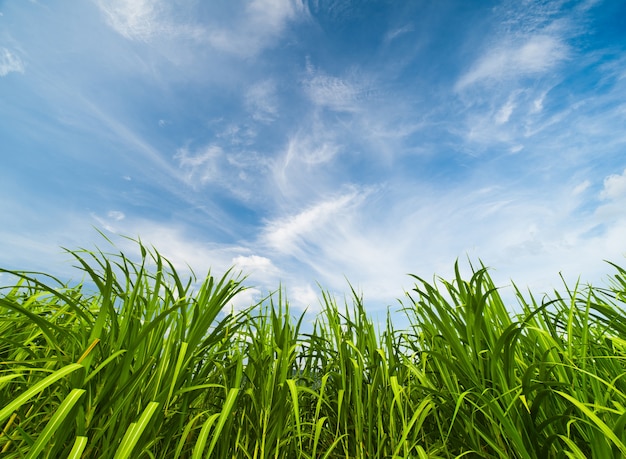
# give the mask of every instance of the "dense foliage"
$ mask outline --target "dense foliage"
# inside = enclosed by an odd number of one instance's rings
[[[230,300],[243,289],[242,279],[230,276],[183,281],[170,262],[140,244],[142,258],[134,263],[123,254],[71,251],[86,276],[83,284],[70,287],[49,276],[4,271],[9,284],[0,289],[0,455],[4,458],[289,458],[605,458],[626,456],[626,316],[623,309],[626,293],[626,271],[616,266],[610,289],[569,287],[549,301],[518,294],[519,305],[504,305],[485,268],[474,270],[470,280],[463,280],[457,266],[455,279],[430,283],[415,277],[415,287],[402,302],[409,325],[406,330],[395,329],[391,319],[378,331],[356,293],[351,304],[339,307],[329,294],[322,294],[323,310],[312,325],[303,327],[304,316],[294,317],[280,291],[244,312],[227,312]]]

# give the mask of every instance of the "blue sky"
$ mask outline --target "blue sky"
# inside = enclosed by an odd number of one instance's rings
[[[113,237],[121,250],[135,250],[120,234],[143,239],[184,269],[188,264],[201,276],[210,266],[216,274],[233,265],[249,275],[246,302],[283,284],[293,305],[316,307],[319,285],[341,295],[349,279],[374,309],[394,304],[412,284],[407,274],[450,276],[455,259],[481,261],[490,266],[497,284],[504,287],[511,280],[540,294],[560,285],[559,271],[568,279],[601,283],[611,271],[604,259],[625,265],[626,241],[626,3],[619,1],[517,1],[249,0],[209,1],[111,0],[72,2],[0,0],[0,215],[0,262],[3,267],[51,272],[68,279],[78,276],[60,247],[108,247],[94,227]]]

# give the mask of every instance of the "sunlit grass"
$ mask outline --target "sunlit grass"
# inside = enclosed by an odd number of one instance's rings
[[[168,259],[140,244],[141,258],[135,263],[122,254],[81,251],[70,252],[86,276],[83,284],[70,287],[49,276],[5,271],[15,282],[0,289],[0,456],[4,458],[360,458],[589,458],[626,457],[626,315],[623,308],[626,295],[626,271],[614,265],[613,284],[607,289],[573,286],[542,300],[518,292],[519,305],[505,305],[485,268],[474,270],[470,279],[462,279],[457,266],[455,278],[431,283],[415,277],[415,287],[401,302],[409,327],[395,329],[391,316],[380,330],[368,315],[363,301],[354,291],[350,304],[338,304],[329,294],[321,293],[323,309],[312,326],[303,327],[304,315],[294,313],[280,291],[243,312],[226,314],[229,302],[244,288],[241,278],[231,276],[182,279]]]

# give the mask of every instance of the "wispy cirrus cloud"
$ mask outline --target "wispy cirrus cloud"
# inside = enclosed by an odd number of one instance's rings
[[[174,6],[167,2],[160,0],[118,0],[106,1],[98,0],[97,4],[104,15],[108,24],[117,32],[128,39],[147,42],[157,38],[194,38],[199,39],[203,33],[203,29],[188,22],[176,21],[174,13]],[[177,9],[181,9],[182,5],[177,5]]]
[[[615,260],[626,253],[626,241],[618,236],[626,227],[626,219],[620,217],[604,228],[609,210],[618,215],[614,200],[601,206],[596,212],[580,214],[579,207],[594,198],[589,181],[572,182],[559,189],[545,190],[522,190],[496,178],[486,188],[482,177],[443,192],[407,183],[365,194],[341,196],[318,203],[291,216],[269,221],[266,225],[262,240],[278,261],[291,256],[311,270],[311,276],[329,288],[339,290],[345,289],[345,280],[337,277],[338,272],[342,273],[373,302],[401,297],[401,287],[408,288],[412,282],[405,274],[450,276],[454,261],[460,257],[464,267],[466,254],[475,263],[478,257],[489,266],[497,268],[493,273],[497,286],[503,287],[509,284],[509,279],[523,279],[522,289],[529,287],[538,294],[550,293],[551,287],[559,285],[559,272],[570,282],[580,275],[584,279],[597,279],[606,269],[603,259]],[[616,192],[623,175],[608,178],[603,189]],[[514,297],[512,290],[505,290],[509,300]],[[458,237],[458,228],[463,228],[464,237]]]
[[[289,22],[306,17],[308,11],[302,0],[262,0],[238,1],[233,10],[233,15],[226,21],[217,22],[210,16],[211,6],[209,7],[209,16],[201,24],[197,17],[197,5],[167,2],[163,0],[115,0],[109,1],[97,0],[97,4],[111,27],[125,38],[146,42],[165,39],[191,39],[197,44],[208,43],[215,49],[242,57],[253,56],[266,47],[272,45],[280,36]]]
[[[213,26],[208,33],[208,42],[217,49],[243,57],[254,56],[263,49],[273,44],[283,32],[289,22],[306,18],[309,10],[301,0],[252,0],[244,4],[241,14],[234,18],[234,22],[227,26]]]
[[[111,2],[98,1],[98,5],[105,16],[108,23],[112,28],[125,37],[131,39],[147,40],[153,37],[157,32],[159,28],[159,9],[156,2],[137,0],[118,0]]]
[[[194,183],[205,184],[208,182],[216,181],[219,177],[220,173],[219,162],[223,158],[224,154],[223,150],[217,145],[210,145],[198,151],[194,152],[190,152],[188,148],[179,148],[173,158],[178,161],[180,166],[186,172],[186,181],[193,186]]]
[[[605,69],[599,56],[585,55],[576,38],[585,31],[584,16],[591,4],[580,4],[573,8],[567,8],[562,2],[538,3],[528,10],[514,6],[507,9],[499,26],[469,61],[453,87],[459,104],[459,115],[456,124],[449,129],[462,140],[465,150],[474,154],[483,154],[495,148],[512,153],[524,152],[530,159],[523,167],[545,167],[553,161],[557,164],[560,157],[563,165],[584,162],[585,158],[572,152],[581,151],[582,143],[588,139],[591,126],[599,127],[598,137],[616,138],[606,131],[600,136],[601,126],[610,126],[619,117],[612,106],[620,97],[613,98],[613,103],[604,95],[591,90],[578,92],[574,98],[563,92],[563,81],[581,81],[585,79],[611,80],[620,66],[612,60],[610,67]],[[580,126],[585,132],[570,128],[575,125]]]
[[[358,111],[362,103],[372,91],[372,85],[355,74],[342,77],[332,76],[317,68],[308,62],[307,65],[307,76],[303,83],[304,90],[313,104],[317,106],[341,112],[353,112]]]
[[[315,202],[326,199],[328,195],[337,193],[337,189],[350,183],[350,177],[338,178],[337,161],[344,152],[341,141],[337,137],[337,130],[318,117],[314,116],[306,122],[308,128],[303,127],[288,135],[282,148],[271,160],[270,174],[268,178],[268,189],[274,196],[277,202],[283,203],[290,212],[294,207],[311,206]]]
[[[247,109],[254,120],[265,124],[269,124],[277,119],[279,115],[279,110],[278,106],[276,82],[272,79],[267,79],[256,83],[251,86],[246,93],[244,102]]]
[[[322,125],[315,121],[313,128],[308,131],[300,131],[291,136],[288,141],[284,157],[280,160],[279,167],[283,174],[288,169],[296,164],[304,165],[309,173],[311,172],[311,167],[322,165],[333,160],[336,156],[341,151],[341,147],[335,137],[335,133],[329,129],[322,131]]]
[[[569,53],[569,46],[559,37],[539,33],[525,38],[520,43],[517,39],[507,44],[497,44],[486,51],[458,81],[455,86],[457,92],[476,84],[487,84],[512,79],[517,79],[540,74],[552,69],[568,57]]]
[[[116,232],[116,226],[120,224],[126,217],[124,213],[118,210],[111,210],[106,213],[106,216],[101,216],[94,212],[91,213],[91,217],[97,222],[99,226],[107,231],[112,232]]]
[[[319,234],[319,230],[326,231],[333,227],[333,221],[340,219],[347,209],[358,204],[364,197],[355,191],[351,191],[318,202],[292,215],[268,221],[265,225],[261,238],[263,243],[279,253],[292,255],[305,253],[311,251],[311,239],[307,237],[313,234]]]
[[[177,163],[185,183],[197,192],[210,187],[222,191],[226,191],[229,196],[249,205],[266,198],[260,191],[266,192],[267,180],[271,177],[272,163],[269,158],[256,152],[248,143],[242,142],[239,136],[239,130],[231,126],[214,138],[212,142],[195,148],[188,145],[178,148],[173,158]]]
[[[384,36],[383,43],[388,44],[399,37],[410,32],[414,31],[414,27],[412,24],[408,24],[401,27],[395,28],[391,30]]]
[[[4,47],[0,47],[0,76],[2,77],[14,72],[20,73],[24,73],[24,64],[22,60],[10,50]]]

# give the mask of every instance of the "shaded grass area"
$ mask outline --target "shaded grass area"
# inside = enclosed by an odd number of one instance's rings
[[[4,458],[346,458],[617,458],[626,457],[626,314],[626,271],[615,264],[610,288],[567,286],[550,301],[518,294],[517,314],[504,304],[485,267],[474,269],[470,279],[462,279],[457,265],[455,278],[430,283],[414,276],[415,287],[402,302],[409,327],[396,330],[390,317],[380,331],[368,316],[362,299],[355,292],[350,304],[338,305],[333,297],[322,292],[323,309],[308,332],[303,331],[304,315],[294,316],[280,291],[244,311],[226,313],[228,302],[244,288],[241,278],[230,276],[183,280],[169,261],[140,244],[141,260],[135,263],[121,253],[70,251],[86,276],[85,284],[71,287],[49,276],[5,271],[15,282],[0,289],[0,456]]]

